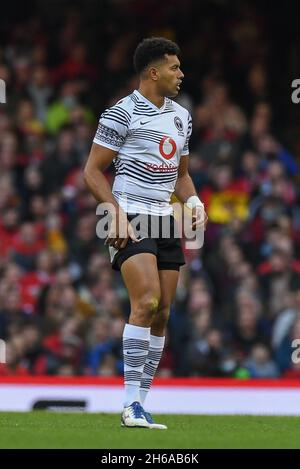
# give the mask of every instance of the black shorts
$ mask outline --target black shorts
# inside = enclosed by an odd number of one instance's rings
[[[177,231],[177,226],[175,221],[173,215],[164,216],[136,215],[127,214],[127,216],[133,227],[137,236],[141,241],[134,243],[130,238],[125,248],[118,250],[111,246],[109,248],[111,260],[112,268],[119,271],[123,262],[133,255],[140,253],[151,253],[155,255],[157,259],[157,264],[158,270],[175,270],[179,271],[180,266],[185,264],[184,256],[181,245],[181,239]],[[136,223],[139,219],[142,223]]]

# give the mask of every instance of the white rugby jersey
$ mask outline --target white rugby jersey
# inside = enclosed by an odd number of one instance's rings
[[[171,196],[174,191],[176,182],[180,157],[189,153],[188,144],[192,129],[192,121],[189,112],[173,100],[166,98],[162,107],[158,108],[136,90],[132,94],[119,101],[101,115],[97,131],[93,142],[118,152],[114,162],[116,174],[112,190],[113,195],[126,213],[146,213],[156,215],[167,215],[173,212],[170,203]]]

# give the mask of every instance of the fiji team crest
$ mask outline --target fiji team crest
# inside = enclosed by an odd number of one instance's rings
[[[174,119],[174,123],[178,131],[182,132],[183,130],[183,124],[181,120],[178,116],[175,116]]]

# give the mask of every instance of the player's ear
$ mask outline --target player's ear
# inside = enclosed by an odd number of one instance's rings
[[[149,75],[152,80],[157,81],[159,77],[159,72],[157,68],[155,67],[150,67],[149,70]]]

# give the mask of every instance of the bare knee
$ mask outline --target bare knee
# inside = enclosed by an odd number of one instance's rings
[[[151,333],[152,335],[161,336],[165,335],[165,332],[169,318],[170,310],[170,306],[168,305],[166,306],[159,306],[151,324]]]
[[[159,304],[160,296],[158,292],[150,292],[141,296],[135,303],[131,308],[130,323],[144,327],[150,327],[151,324],[157,312]]]

